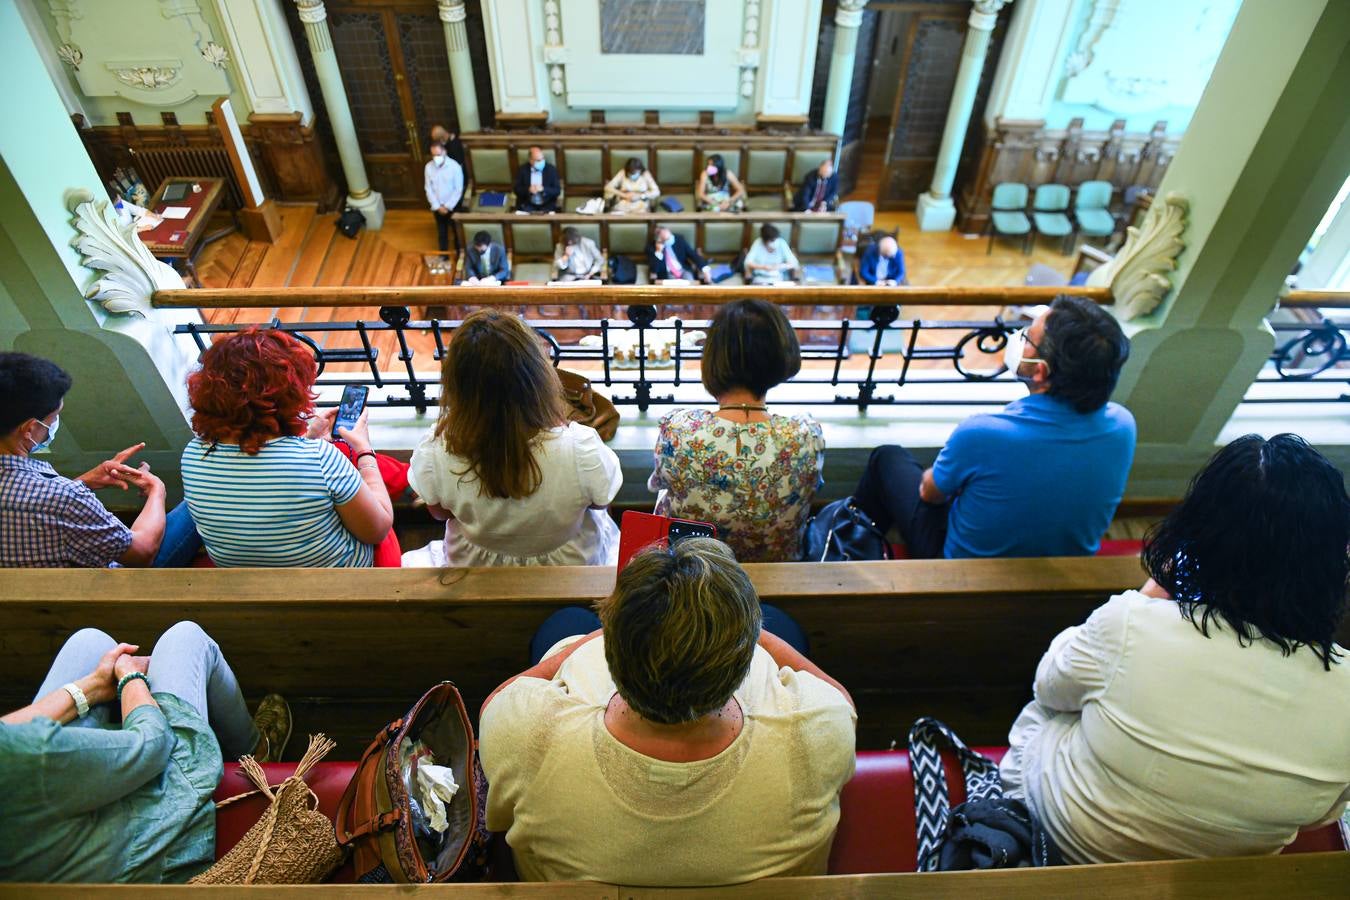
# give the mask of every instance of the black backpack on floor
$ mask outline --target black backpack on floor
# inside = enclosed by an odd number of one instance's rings
[[[636,265],[628,257],[620,255],[611,255],[608,262],[611,284],[635,284],[637,279]]]
[[[362,227],[366,224],[364,216],[359,210],[347,206],[336,221],[335,225],[342,234],[349,238],[355,238]]]

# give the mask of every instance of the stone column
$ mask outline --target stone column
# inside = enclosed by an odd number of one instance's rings
[[[991,35],[996,23],[998,12],[1011,0],[976,0],[968,21],[968,29],[930,190],[919,197],[916,212],[920,231],[943,231],[951,229],[955,221],[956,211],[952,196],[952,186],[974,105]]]
[[[457,114],[459,133],[475,132],[481,130],[474,75],[468,47],[467,31],[465,25],[466,13],[464,0],[437,0],[439,16],[443,26]]]
[[[382,195],[371,190],[364,166],[363,158],[326,19],[326,10],[323,0],[295,0],[300,19],[304,26],[325,106],[349,190],[348,205],[359,210],[365,216],[367,227],[373,230],[380,229],[386,212]]]
[[[836,27],[830,68],[827,81],[826,100],[822,120],[822,130],[837,135],[842,139],[846,121],[854,67],[859,28],[867,0],[839,0],[835,15]]]

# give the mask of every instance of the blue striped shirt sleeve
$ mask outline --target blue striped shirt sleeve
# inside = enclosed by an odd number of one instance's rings
[[[344,505],[355,498],[364,482],[359,471],[334,445],[322,440],[320,448],[320,467],[335,505]]]

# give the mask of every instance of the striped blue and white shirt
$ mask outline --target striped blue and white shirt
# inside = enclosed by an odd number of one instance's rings
[[[195,437],[183,451],[181,464],[184,492],[193,519],[212,560],[219,567],[371,567],[374,548],[359,541],[342,523],[335,507],[353,500],[363,484],[359,471],[328,441],[286,436],[267,442],[256,455],[244,454],[237,445],[217,444],[215,448]]]

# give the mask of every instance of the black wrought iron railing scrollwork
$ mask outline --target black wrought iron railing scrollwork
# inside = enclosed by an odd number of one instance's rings
[[[997,405],[1007,399],[899,396],[896,390],[910,384],[932,385],[991,382],[1005,375],[1001,354],[1010,334],[1027,323],[1001,319],[963,321],[902,319],[897,305],[872,306],[864,318],[792,319],[802,345],[803,362],[829,363],[804,367],[790,384],[821,386],[818,390],[798,391],[789,402],[795,405],[847,405],[864,409],[876,405]],[[587,319],[531,318],[527,309],[526,321],[546,343],[555,365],[587,364],[585,373],[618,404],[642,409],[688,403],[669,389],[700,382],[701,348],[691,340],[691,333],[707,330],[707,319],[659,318],[656,305],[634,304],[620,308],[623,317]],[[260,323],[292,334],[313,350],[325,385],[364,384],[384,390],[371,398],[371,406],[411,407],[422,413],[435,406],[440,363],[460,319],[413,319],[407,306],[385,306],[376,320],[282,322],[275,318]],[[250,323],[214,324],[188,323],[177,326],[176,332],[193,338],[200,354],[213,336],[253,327]],[[382,359],[379,345],[392,346],[396,359]],[[337,364],[359,365],[360,371],[332,371]],[[419,354],[414,345],[428,347]]]
[[[1255,385],[1327,383],[1343,384],[1350,381],[1350,341],[1347,337],[1350,320],[1322,317],[1319,321],[1279,322],[1269,323],[1276,336],[1275,347],[1269,359],[1269,364],[1256,379]],[[1338,402],[1350,400],[1350,393],[1311,393],[1302,390],[1296,395],[1265,396],[1248,396],[1244,402],[1257,403],[1304,402]]]

